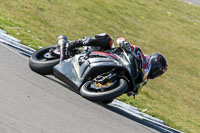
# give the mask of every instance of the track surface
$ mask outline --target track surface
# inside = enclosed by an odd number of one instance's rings
[[[192,4],[199,5],[200,7],[200,0],[183,0],[186,2],[191,2]]]
[[[28,60],[11,51],[0,44],[0,132],[3,133],[72,133],[119,133],[123,132],[132,133],[147,133],[158,132],[158,131],[150,127],[144,125],[136,119],[132,119],[128,118],[127,114],[120,112],[120,110],[114,109],[108,105],[98,104],[89,101],[83,98],[76,93],[66,88],[66,86],[61,83],[50,76],[46,77],[39,75],[31,71],[28,66]]]

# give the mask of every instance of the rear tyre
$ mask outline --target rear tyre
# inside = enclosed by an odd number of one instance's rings
[[[126,80],[124,79],[119,79],[116,83],[115,87],[113,88],[109,88],[106,90],[97,91],[91,87],[91,83],[92,84],[94,83],[91,81],[89,81],[84,84],[83,85],[80,90],[80,94],[87,99],[94,101],[100,101],[104,103],[108,103],[112,102],[113,99],[121,95],[126,92],[128,88],[128,84]]]
[[[56,45],[51,45],[53,46],[49,46],[38,50],[32,54],[29,60],[29,67],[30,67],[32,71],[36,72],[42,75],[46,75],[53,74],[53,67],[57,64],[59,63],[59,55],[51,55],[49,51],[49,50],[56,49]]]

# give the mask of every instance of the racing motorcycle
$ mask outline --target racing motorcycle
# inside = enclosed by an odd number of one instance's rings
[[[74,89],[80,93],[83,97],[92,101],[100,101],[105,103],[109,103],[113,101],[117,97],[125,93],[130,93],[135,91],[137,80],[139,73],[139,65],[138,59],[126,52],[121,48],[115,48],[110,50],[104,51],[91,51],[81,50],[80,48],[76,48],[73,50],[67,51],[66,45],[60,45],[60,47],[57,45],[53,45],[51,46],[45,47],[38,50],[32,54],[29,60],[29,66],[31,70],[40,74],[43,75],[53,74],[56,78],[69,85]],[[65,44],[70,41],[64,40]],[[64,44],[62,39],[62,44]]]

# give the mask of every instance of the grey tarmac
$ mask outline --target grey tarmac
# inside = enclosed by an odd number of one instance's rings
[[[184,0],[182,1],[188,2],[192,4],[200,6],[200,0]]]

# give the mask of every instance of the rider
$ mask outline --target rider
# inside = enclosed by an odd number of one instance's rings
[[[165,58],[162,54],[158,53],[153,54],[149,56],[143,54],[143,53],[140,48],[140,47],[132,45],[124,38],[121,37],[117,39],[117,43],[119,47],[123,48],[125,51],[126,52],[131,54],[137,58],[141,63],[141,73],[142,73],[138,81],[136,81],[136,87],[132,90],[134,91],[128,94],[133,95],[134,95],[138,94],[138,90],[147,83],[148,79],[153,79],[157,77],[162,75],[165,71],[166,72],[168,66]],[[74,48],[84,46],[89,46],[89,49],[87,50],[108,50],[114,47],[114,41],[112,37],[105,33],[100,33],[102,34],[98,34],[93,37],[88,37],[84,39],[74,40],[76,41],[71,41],[67,43],[65,42],[67,49],[67,50],[71,50]],[[61,40],[67,40],[67,37],[63,35],[62,35],[58,37],[58,42]]]

